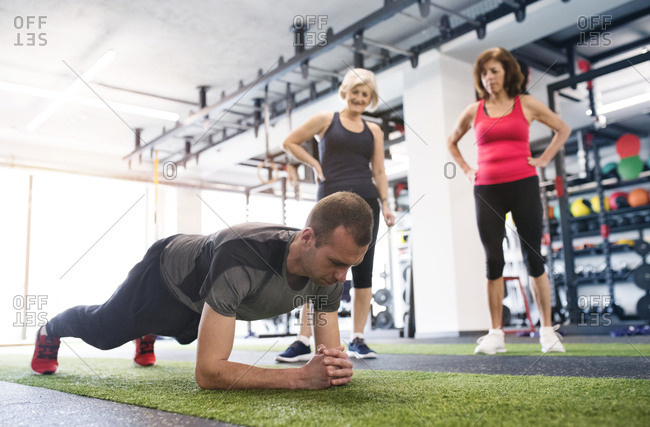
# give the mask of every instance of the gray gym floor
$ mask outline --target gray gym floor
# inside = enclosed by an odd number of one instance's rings
[[[204,426],[231,426],[224,423],[162,411],[69,394],[53,390],[27,386],[0,381],[0,399],[3,403],[0,407],[0,424],[8,426],[34,426],[55,425],[78,426],[147,426],[160,425],[179,426],[183,425]]]
[[[56,391],[4,382],[0,379],[0,424],[20,426],[63,425],[109,426],[173,425],[223,426],[227,424],[161,411],[73,395]],[[380,376],[382,370],[418,370],[422,371],[488,374],[567,376],[650,379],[650,360],[644,357],[585,357],[575,356],[567,357],[543,356],[541,352],[539,356],[510,356],[506,354],[497,356],[407,355],[381,355],[375,360],[354,360],[355,368],[375,371]],[[413,340],[399,338],[395,331],[372,331],[365,336],[369,343],[434,343],[438,344],[473,343],[479,335],[467,335],[462,337]],[[611,337],[604,335],[575,336],[565,336],[564,343],[628,343],[632,346],[650,343],[650,336]],[[195,346],[178,346],[171,341],[164,340],[157,343],[156,352],[158,360],[195,360]],[[75,351],[82,357],[105,357],[130,359],[134,348],[129,344],[110,351],[100,351],[80,342],[75,344]],[[233,351],[231,359],[244,363],[263,365],[275,365],[275,352],[253,351]],[[276,343],[289,345],[293,337],[263,338],[238,339],[236,344],[272,347]],[[26,370],[33,350],[31,346],[0,348],[0,354],[25,354]],[[538,339],[508,335],[505,343],[535,343]],[[73,357],[65,351],[62,346],[61,357]],[[284,364],[292,367],[301,364]]]

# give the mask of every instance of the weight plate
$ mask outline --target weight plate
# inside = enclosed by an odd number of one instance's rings
[[[373,296],[374,300],[378,305],[385,306],[391,301],[392,296],[390,292],[386,289],[379,289]]]
[[[649,243],[644,240],[637,239],[634,243],[634,251],[643,257],[645,257],[650,251],[650,243]]]
[[[393,319],[391,314],[386,310],[377,314],[375,318],[375,326],[380,329],[390,329],[393,325]]]
[[[634,281],[636,285],[645,290],[650,291],[650,264],[643,264],[639,266],[634,270]]]
[[[638,300],[637,305],[637,314],[641,319],[650,320],[650,294],[646,294],[646,295]]]

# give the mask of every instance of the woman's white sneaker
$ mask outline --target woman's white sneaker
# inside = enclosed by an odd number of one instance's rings
[[[540,342],[542,347],[541,350],[543,353],[552,352],[566,352],[566,351],[561,341],[564,338],[557,331],[561,325],[554,326],[540,327]]]
[[[481,337],[477,340],[478,345],[473,352],[476,354],[486,354],[493,355],[497,353],[505,353],[506,351],[504,337],[504,332],[500,329],[490,329],[488,334]]]

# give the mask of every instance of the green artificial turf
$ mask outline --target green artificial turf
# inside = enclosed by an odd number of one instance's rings
[[[599,343],[595,344],[585,343],[564,343],[567,353],[550,352],[545,356],[623,356],[634,357],[641,356],[650,357],[650,344],[643,344],[623,342],[619,343]],[[472,343],[468,344],[391,344],[369,343],[370,347],[379,354],[409,354],[432,355],[473,355],[476,344]],[[541,348],[539,343],[506,343],[507,352],[499,355],[536,356],[541,355]],[[265,346],[257,345],[236,345],[232,350],[281,352],[286,349],[286,345]]]
[[[133,368],[130,360],[62,358],[60,372],[51,376],[37,376],[30,373],[25,356],[6,356],[0,367],[0,380],[53,389],[76,394],[244,425],[324,425],[328,426],[351,425],[375,426],[436,425],[488,425],[511,426],[536,425],[607,425],[650,426],[650,380],[561,377],[490,375],[397,371],[356,371],[350,386],[314,391],[297,390],[207,391],[199,389],[193,378],[194,363],[160,361],[156,368]]]

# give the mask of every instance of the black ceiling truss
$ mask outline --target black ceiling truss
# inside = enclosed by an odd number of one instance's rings
[[[286,115],[290,117],[291,111],[337,91],[342,76],[347,70],[347,66],[337,70],[329,70],[309,64],[313,60],[339,47],[352,50],[350,65],[363,66],[377,73],[408,60],[413,67],[417,66],[420,54],[470,32],[475,32],[478,38],[485,37],[487,24],[513,12],[520,23],[525,17],[526,7],[538,0],[503,0],[486,12],[483,3],[495,3],[481,0],[462,11],[455,11],[428,0],[385,0],[384,6],[336,34],[330,27],[325,34],[326,42],[306,49],[303,43],[294,43],[296,55],[285,61],[282,57],[266,72],[260,69],[256,78],[250,83],[239,82],[239,87],[229,95],[222,91],[219,100],[211,105],[206,101],[209,87],[199,86],[199,97],[198,110],[176,125],[149,142],[137,145],[124,159],[130,159],[148,151],[153,158],[153,151],[158,148],[163,155],[162,161],[172,161],[184,166],[191,160],[198,160],[200,154],[252,129],[257,134],[263,125],[262,106],[266,100],[271,123]],[[413,44],[407,49],[393,43],[364,37],[364,31],[381,24],[398,14],[408,17],[436,30],[432,38]],[[293,41],[304,40],[306,27],[294,28]],[[180,139],[187,142],[178,148],[170,148],[163,143]],[[432,9],[444,12],[439,20],[428,18]],[[418,4],[419,16],[404,11],[407,7]],[[210,113],[221,112],[219,119],[210,118]],[[300,74],[302,80],[297,82],[290,79]]]
[[[624,45],[609,49],[605,52],[598,54],[589,56],[587,59],[592,64],[603,60],[619,54],[627,52],[645,45],[650,44],[650,36],[647,36],[634,41]]]
[[[585,36],[577,27],[575,33],[561,39],[550,36],[532,43],[535,47],[550,52],[556,52],[555,57],[559,60],[554,64],[545,61],[526,48],[512,50],[514,55],[532,67],[556,77],[568,73],[570,77],[576,77],[575,61],[578,56],[593,64],[646,45],[650,42],[650,36],[642,36],[631,42],[621,45],[612,45],[602,52],[590,54],[585,53],[586,49],[582,49],[579,53],[575,50],[580,46],[585,44]],[[593,22],[593,28],[589,28],[589,37],[600,37],[605,34],[611,33],[626,26],[631,23],[650,15],[650,6],[631,11],[610,20],[602,19],[603,15],[599,15],[601,19]]]
[[[595,28],[589,28],[589,32],[596,34],[600,34],[608,32],[614,31],[650,14],[650,6],[644,8],[610,20],[602,18],[593,22]],[[552,41],[547,39],[549,43],[559,50],[568,45],[577,45],[585,41],[583,36],[579,33],[561,40]],[[591,61],[591,58],[584,58],[587,59]]]

